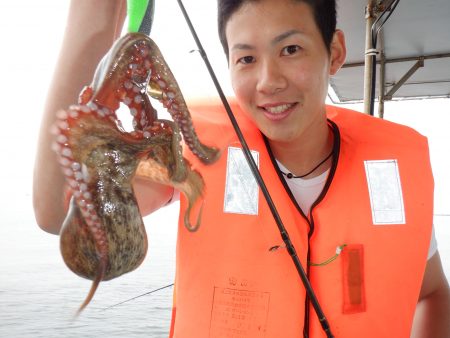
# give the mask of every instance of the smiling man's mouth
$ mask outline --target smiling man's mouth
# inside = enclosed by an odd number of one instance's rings
[[[282,120],[288,116],[293,110],[297,103],[285,103],[281,104],[268,104],[260,106],[258,108],[262,109],[266,118],[272,121],[277,121]]]
[[[295,103],[292,103],[288,104],[272,105],[268,105],[262,106],[260,107],[270,114],[280,114],[284,113],[288,111],[293,107],[295,106]]]

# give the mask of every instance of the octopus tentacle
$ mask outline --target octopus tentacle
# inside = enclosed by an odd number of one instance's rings
[[[171,115],[174,121],[178,126],[189,149],[202,161],[206,163],[212,163],[220,156],[217,149],[202,144],[195,132],[187,105],[175,78],[154,41],[144,34],[136,33],[130,33],[125,36],[111,49],[110,56],[115,54],[116,58],[106,57],[97,71],[94,77],[93,87],[95,94],[93,101],[98,102],[114,110],[118,107],[118,101],[129,105],[135,102],[139,104],[143,102],[143,92],[149,93],[155,90],[161,94],[155,97],[161,102]],[[137,109],[134,118],[136,129],[144,129],[152,119],[145,115],[148,110],[142,109]],[[117,96],[112,97],[112,93],[101,87],[103,81],[116,82]],[[123,84],[124,88],[119,84]]]
[[[108,280],[135,269],[144,259],[148,245],[143,222],[132,189],[131,181],[137,167],[137,158],[145,156],[151,149],[160,147],[167,148],[171,147],[173,137],[171,129],[138,131],[128,134],[118,130],[115,115],[107,109],[93,109],[88,105],[79,105],[58,113],[58,119],[54,129],[56,136],[55,146],[64,175],[73,195],[69,212],[61,231],[61,250],[65,261],[71,270],[83,277],[94,280],[89,294],[79,312],[88,304],[101,280]]]
[[[98,191],[99,186],[111,188],[115,186],[132,194],[131,181],[137,166],[137,160],[131,161],[135,157],[139,157],[139,153],[144,153],[153,147],[162,146],[169,147],[172,143],[172,132],[169,128],[165,132],[161,130],[155,131],[150,130],[133,132],[129,134],[117,130],[115,116],[106,108],[94,110],[88,105],[71,106],[68,112],[62,111],[58,114],[58,121],[55,128],[56,140],[55,149],[59,155],[59,160],[73,195],[74,200],[82,218],[95,241],[95,248],[100,259],[107,257],[109,251],[104,217],[108,217],[98,200],[100,198],[111,198],[111,196],[106,197],[103,191]],[[120,161],[127,162],[127,167],[124,165],[117,169],[105,168],[109,166],[110,156],[113,161]],[[135,214],[140,218],[139,211],[136,206]],[[114,163],[119,166],[122,163]]]
[[[70,140],[71,130],[71,122],[75,120],[81,115],[86,114],[91,112],[91,108],[85,105],[83,106],[72,106],[68,113],[64,111],[60,111],[57,116],[59,120],[56,124],[58,128],[54,130],[56,137],[56,143],[54,148],[59,155],[59,161],[63,169],[63,172],[70,187],[74,198],[84,220],[89,228],[92,235],[96,240],[95,244],[100,260],[102,260],[106,257],[108,250],[105,231],[102,227],[99,217],[94,207],[94,203],[92,199],[92,195],[88,188],[90,181],[89,173],[85,164],[80,162],[75,159]]]
[[[188,202],[188,206],[183,219],[185,227],[189,232],[195,232],[199,228],[201,221],[201,216],[203,205],[201,197],[203,192],[204,184],[203,180],[199,173],[188,168],[186,180],[178,182],[174,181],[168,182],[166,177],[169,176],[168,171],[168,166],[164,165],[161,165],[162,161],[158,157],[153,154],[152,158],[140,162],[135,174],[149,178],[153,181],[163,184],[167,184],[172,186],[184,194]],[[196,216],[195,221],[191,222],[192,215],[195,211]]]
[[[182,156],[181,135],[191,150],[205,163],[210,163],[218,157],[217,149],[202,144],[195,133],[186,105],[174,78],[154,42],[145,35],[134,33],[120,38],[99,64],[91,84],[82,90],[77,104],[59,112],[53,130],[55,137],[54,149],[57,153],[68,186],[72,194],[69,211],[64,222],[60,235],[62,257],[70,269],[80,276],[93,280],[89,293],[79,310],[80,313],[91,300],[100,282],[117,277],[138,267],[145,257],[148,244],[144,225],[133,190],[132,180],[135,175],[143,176],[150,180],[175,187],[185,194],[188,200],[188,207],[184,217],[185,226],[190,231],[196,231],[200,224],[202,207],[201,198],[204,186],[203,179]],[[173,116],[174,121],[160,120],[149,99],[149,92],[152,85],[158,93],[158,98]],[[121,104],[127,106],[133,118],[133,132],[125,131],[116,113]],[[191,223],[192,215],[198,210],[197,219]]]
[[[154,66],[154,70],[151,74],[148,90],[156,89],[161,91],[162,95],[157,98],[169,112],[177,125],[179,126],[185,142],[191,151],[202,161],[206,163],[213,163],[219,157],[219,150],[209,147],[201,143],[196,134],[193,125],[187,105],[177,83],[175,78],[163,58],[159,49],[153,40],[149,39],[149,43],[152,51],[151,55],[152,63]]]

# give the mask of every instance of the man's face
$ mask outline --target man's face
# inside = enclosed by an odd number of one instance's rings
[[[258,127],[273,142],[293,142],[308,136],[314,129],[315,125],[326,123],[325,110],[325,100],[327,93],[329,76],[337,71],[343,61],[336,62],[336,54],[340,51],[345,54],[345,47],[342,34],[334,38],[331,47],[331,55],[327,50],[313,16],[311,8],[305,3],[289,0],[264,0],[255,2],[247,2],[238,11],[232,15],[226,26],[226,35],[230,52],[229,63],[232,83],[238,102]]]

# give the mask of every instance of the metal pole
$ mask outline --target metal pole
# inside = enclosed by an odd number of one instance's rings
[[[380,71],[379,80],[379,91],[378,112],[378,117],[382,119],[384,118],[384,114],[385,94],[385,74],[386,60],[384,52],[384,36],[382,31],[381,31],[379,36],[380,40],[381,51],[380,52],[380,66],[379,73]]]
[[[386,95],[385,94],[386,99],[391,100],[393,95],[419,68],[424,67],[424,61],[421,57],[408,71],[390,90]]]
[[[375,12],[376,0],[368,0],[368,4],[365,9],[366,27],[365,59],[364,82],[364,112],[369,115],[373,109],[371,109],[373,102],[372,91],[372,87],[373,67],[376,60],[374,56],[376,55],[376,46],[372,46],[372,27],[375,20]]]
[[[450,53],[443,53],[439,54],[425,55],[420,56],[404,57],[399,58],[385,59],[384,63],[388,64],[395,63],[407,62],[418,61],[421,59],[425,61],[428,60],[435,60],[443,58],[450,58]],[[353,63],[348,63],[343,65],[342,68],[345,68],[360,67],[364,66],[364,62],[357,62]],[[381,63],[377,60],[377,64]]]
[[[381,59],[380,66],[379,89],[379,94],[378,113],[378,117],[382,119],[384,118],[384,114],[385,94],[385,64],[384,59],[385,61],[385,56],[383,52],[382,52],[380,56]]]

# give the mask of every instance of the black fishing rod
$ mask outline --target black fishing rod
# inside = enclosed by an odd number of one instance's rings
[[[295,249],[273,201],[251,153],[246,141],[229,104],[224,94],[204,49],[199,39],[188,14],[185,9],[181,0],[177,0],[179,6],[187,23],[201,55],[212,79],[232,125],[242,146],[243,152],[247,162],[267,202],[282,238],[297,270],[310,300],[317,315],[323,330],[326,334],[328,338],[333,338],[329,324],[323,312],[313,289],[308,279],[305,271],[299,259]]]

